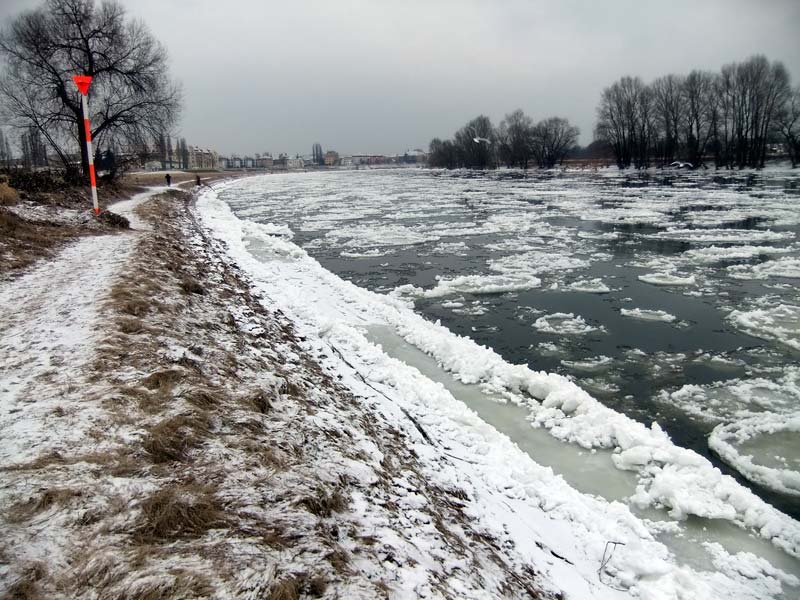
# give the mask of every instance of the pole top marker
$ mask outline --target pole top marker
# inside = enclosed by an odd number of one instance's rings
[[[84,75],[76,75],[72,77],[72,78],[77,87],[81,94],[85,96],[88,94],[88,90],[92,80],[92,76]]]

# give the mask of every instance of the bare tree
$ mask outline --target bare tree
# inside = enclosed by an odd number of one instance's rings
[[[580,131],[576,126],[572,126],[566,118],[552,117],[538,122],[532,132],[533,153],[538,163],[541,168],[551,168],[563,160],[569,150],[575,146]]]
[[[655,80],[651,85],[654,114],[659,134],[656,146],[659,158],[663,164],[671,163],[677,156],[679,145],[680,126],[682,114],[682,102],[681,93],[684,83],[684,78],[677,75],[671,74]]]
[[[649,165],[650,147],[655,130],[655,112],[653,108],[652,92],[647,88],[640,78],[626,76],[603,90],[598,111],[598,120],[595,132],[596,137],[609,143],[613,149],[619,168],[627,168],[633,163],[638,169]]]
[[[721,164],[727,167],[764,167],[768,137],[775,128],[776,121],[791,93],[788,72],[780,61],[770,63],[765,57],[756,55],[742,63],[731,63],[723,67],[715,87],[718,112],[717,137],[714,144],[720,148]]]
[[[2,129],[0,129],[0,164],[3,168],[8,169],[10,168],[13,157],[9,141]]]
[[[461,165],[470,168],[486,168],[495,165],[495,146],[496,140],[495,131],[490,119],[484,115],[480,115],[468,123],[454,135],[454,144],[460,156]]]
[[[685,78],[681,91],[683,113],[681,121],[687,160],[695,166],[702,164],[706,149],[714,131],[714,122],[717,102],[714,82],[715,76],[711,73],[694,70]]]
[[[90,91],[92,137],[99,144],[108,145],[115,140],[120,146],[138,147],[170,127],[178,117],[181,103],[180,89],[168,77],[166,51],[142,22],[127,19],[123,7],[113,0],[105,0],[97,6],[93,0],[48,0],[38,9],[24,13],[11,23],[0,36],[0,53],[5,61],[5,69],[0,82],[0,95],[17,125],[36,127],[68,170],[73,168],[70,153],[79,146],[84,176],[88,171],[88,157],[82,140],[84,136],[80,97],[71,80],[72,75],[83,74],[94,77]]]
[[[796,168],[800,159],[800,87],[796,87],[790,93],[781,109],[776,116],[776,127],[777,131],[782,137],[786,146],[793,168]]]
[[[497,143],[507,164],[527,169],[528,163],[532,156],[533,148],[533,121],[520,108],[507,115],[500,124],[497,134]]]

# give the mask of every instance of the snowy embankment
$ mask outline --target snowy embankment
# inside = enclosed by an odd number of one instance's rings
[[[647,427],[608,408],[562,376],[532,371],[524,365],[510,365],[493,351],[419,317],[400,299],[373,294],[331,274],[284,236],[274,236],[274,227],[239,220],[211,189],[197,201],[201,220],[213,236],[225,243],[230,258],[250,275],[257,289],[290,316],[304,334],[333,349],[330,364],[356,393],[371,399],[388,412],[400,407],[442,450],[422,445],[414,449],[430,464],[430,477],[456,477],[470,488],[475,501],[469,514],[489,526],[507,531],[519,551],[540,569],[542,557],[531,540],[532,531],[572,563],[552,565],[548,572],[568,594],[581,598],[614,596],[616,587],[644,598],[723,597],[775,598],[798,579],[771,566],[764,560],[746,552],[729,553],[717,544],[707,544],[705,550],[713,556],[714,571],[695,569],[681,564],[655,536],[671,523],[637,518],[630,509],[664,508],[674,520],[694,516],[728,521],[768,540],[792,557],[800,557],[800,524],[779,512],[692,451],[675,446],[657,424]],[[629,506],[580,494],[533,460],[443,389],[413,368],[388,356],[367,338],[367,326],[388,325],[412,345],[427,353],[463,384],[479,384],[481,388],[527,408],[533,426],[546,428],[555,438],[591,449],[611,449],[616,467],[634,473],[639,481]],[[649,282],[663,285],[692,285],[689,279],[661,273]],[[611,560],[603,560],[606,542],[619,542]],[[442,453],[458,462],[441,463]]]

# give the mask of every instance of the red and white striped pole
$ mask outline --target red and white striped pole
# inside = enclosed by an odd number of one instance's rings
[[[90,181],[94,211],[95,215],[99,214],[99,209],[96,185],[96,176],[92,150],[91,135],[91,131],[89,119],[88,98],[88,91],[92,80],[92,76],[82,75],[77,75],[72,78],[81,94],[82,102],[82,110],[84,121],[85,141],[88,157]]]

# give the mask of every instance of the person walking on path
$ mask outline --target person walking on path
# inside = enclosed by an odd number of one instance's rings
[[[201,186],[201,179],[199,174],[197,174],[196,177],[196,186]]]
[[[168,172],[165,176],[165,179],[168,187],[171,187],[171,176]]]

